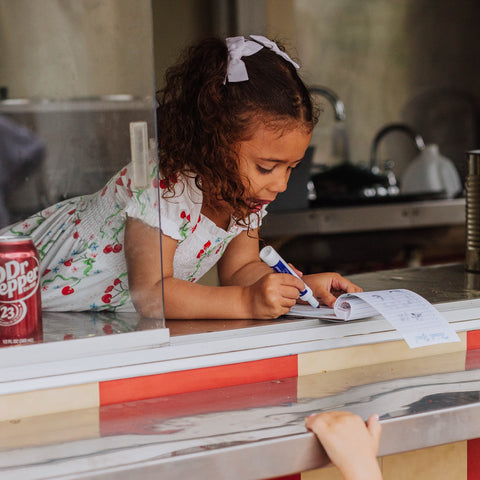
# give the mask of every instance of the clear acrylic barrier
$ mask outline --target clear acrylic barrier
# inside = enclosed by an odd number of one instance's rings
[[[130,124],[141,121],[146,127],[147,152],[155,156],[155,87],[153,53],[152,9],[150,0],[103,0],[99,2],[68,0],[17,0],[0,0],[0,46],[2,53],[0,74],[0,229],[64,200],[101,191],[108,180],[131,161],[131,141]],[[141,319],[136,313],[102,312],[43,312],[44,342],[87,338],[164,327],[163,308],[156,319]]]

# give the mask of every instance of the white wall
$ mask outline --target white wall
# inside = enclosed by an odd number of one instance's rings
[[[137,96],[151,96],[153,82],[151,0],[0,0],[0,49],[2,58],[0,64],[0,86],[7,86],[10,98],[34,97],[63,98],[93,96],[105,94],[131,94]]]

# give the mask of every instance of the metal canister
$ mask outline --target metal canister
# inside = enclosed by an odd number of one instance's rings
[[[468,161],[468,171],[465,188],[466,188],[466,269],[471,272],[480,272],[480,150],[467,151]]]
[[[43,339],[40,280],[39,256],[32,239],[27,236],[0,236],[0,346],[20,345],[38,342]]]

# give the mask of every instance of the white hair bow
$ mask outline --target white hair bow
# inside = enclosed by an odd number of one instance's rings
[[[266,47],[271,49],[272,50],[278,55],[285,59],[287,61],[291,63],[296,69],[300,68],[298,64],[293,61],[289,56],[288,54],[279,49],[279,48],[276,43],[263,36],[254,35],[250,35],[251,38],[260,43]]]
[[[269,48],[286,60],[291,63],[297,70],[300,66],[294,62],[285,52],[281,51],[275,42],[271,41],[265,37],[256,35],[250,35],[251,38],[256,41],[247,40],[242,36],[230,37],[226,39],[228,54],[227,75],[224,84],[228,78],[228,82],[238,82],[245,81],[249,79],[245,64],[241,59],[242,57],[252,55],[256,53],[264,47]]]
[[[229,82],[239,82],[248,80],[248,76],[245,64],[241,59],[241,57],[253,55],[263,48],[262,44],[249,40],[245,40],[244,36],[228,37],[226,41],[228,52],[227,78]]]

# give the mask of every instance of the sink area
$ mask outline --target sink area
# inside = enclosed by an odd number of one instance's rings
[[[375,205],[382,204],[419,202],[437,200],[444,200],[448,198],[445,191],[440,191],[438,192],[430,192],[410,194],[384,195],[377,195],[369,197],[350,197],[346,196],[338,198],[333,197],[328,199],[323,203],[317,200],[311,202],[311,207],[324,207],[347,206]]]
[[[287,190],[277,195],[277,199],[269,206],[269,213],[283,213],[314,208],[399,204],[429,201],[447,200],[453,198],[459,198],[463,195],[461,182],[455,167],[446,173],[443,163],[450,161],[439,154],[437,145],[426,145],[421,134],[408,124],[401,122],[388,123],[380,128],[375,135],[371,144],[369,164],[351,162],[349,144],[345,121],[346,117],[344,105],[336,93],[323,86],[314,86],[309,88],[311,96],[320,95],[327,99],[333,109],[335,122],[332,134],[332,156],[340,162],[333,165],[314,162],[316,147],[313,143],[309,146],[301,163],[291,174]],[[398,180],[394,168],[394,162],[390,160],[379,161],[379,146],[385,138],[395,132],[400,132],[415,148],[418,155],[410,162],[410,167],[416,166],[413,176],[415,185],[403,185],[403,176]],[[454,189],[450,188],[452,175],[457,177]],[[419,164],[419,158],[426,153],[431,154]],[[424,181],[418,183],[419,174]]]
[[[296,235],[325,235],[384,230],[397,230],[465,225],[465,198],[449,199],[442,199],[414,200],[409,196],[408,201],[401,201],[403,197],[399,195],[394,202],[379,202],[378,199],[369,204],[341,205],[333,205],[286,212],[271,212],[264,218],[261,229],[262,237],[271,238]]]
[[[324,271],[337,271],[343,274],[435,263],[462,262],[465,249],[465,199],[436,199],[403,201],[399,195],[395,200],[365,204],[325,206],[294,211],[270,213],[264,218],[260,232],[261,238],[275,246],[281,255],[305,273]]]

